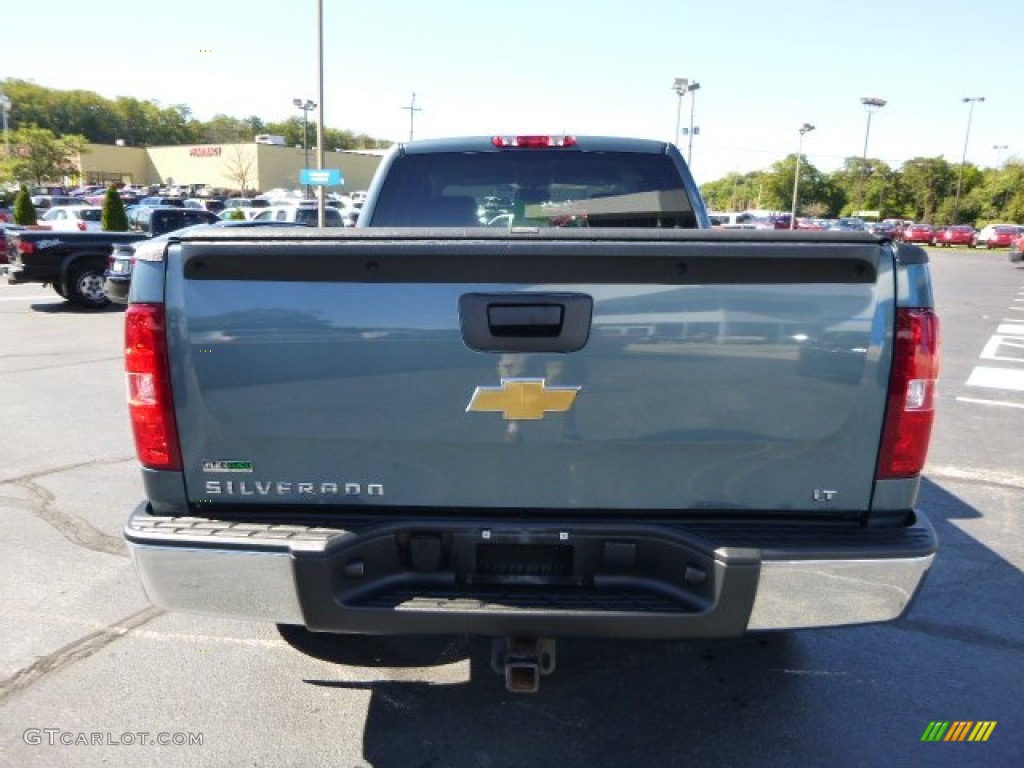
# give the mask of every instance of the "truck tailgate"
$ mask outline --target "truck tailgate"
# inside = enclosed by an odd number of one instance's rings
[[[639,512],[653,510],[821,513],[860,512],[870,505],[890,368],[895,284],[890,246],[863,236],[788,238],[789,233],[601,232],[583,236],[562,232],[511,240],[508,234],[361,230],[326,237],[323,233],[192,237],[169,250],[166,293],[169,357],[188,497],[192,503],[264,505],[282,508],[420,508]]]

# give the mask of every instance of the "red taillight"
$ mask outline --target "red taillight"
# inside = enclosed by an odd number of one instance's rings
[[[146,467],[164,470],[181,470],[180,451],[172,403],[166,343],[166,329],[163,305],[133,304],[128,307],[125,317],[125,366],[127,381],[129,411],[139,460]]]
[[[576,146],[577,140],[572,136],[530,135],[520,136],[495,136],[491,139],[493,145],[500,148],[514,147],[519,148],[534,148],[567,147]]]
[[[80,231],[86,231],[87,227],[87,224],[83,221],[77,221],[77,226]]]
[[[18,243],[18,249],[21,254],[25,255],[29,255],[35,253],[35,248],[33,243],[27,241],[19,240]]]
[[[916,309],[902,308],[897,310],[897,320],[888,404],[876,479],[885,479],[911,477],[919,474],[924,467],[934,416],[935,390],[939,372],[939,319],[931,309]]]

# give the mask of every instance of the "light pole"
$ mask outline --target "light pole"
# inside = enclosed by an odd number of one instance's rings
[[[416,106],[416,95],[414,91],[411,96],[411,101],[409,106],[402,107],[402,109],[408,110],[410,119],[409,130],[409,141],[412,141],[414,137],[414,120],[416,112],[422,111],[422,108]]]
[[[796,160],[792,201],[790,230],[796,229],[796,221],[798,202],[798,195],[800,171],[802,148],[802,142],[805,134],[815,129],[815,126],[809,123],[804,123],[799,129],[798,151],[796,156]]]
[[[858,193],[858,209],[863,208],[863,189],[865,181],[866,169],[866,160],[869,140],[872,114],[888,104],[886,100],[875,97],[862,97],[860,100],[867,112],[867,119],[865,136],[862,157],[862,163]]]
[[[304,160],[304,168],[308,170],[309,166],[308,122],[308,112],[317,108],[317,104],[311,100],[307,99],[295,98],[292,103],[303,112],[303,138]],[[306,198],[310,197],[310,189],[308,183],[306,186]]]
[[[953,214],[951,223],[957,224],[960,199],[962,187],[963,174],[973,113],[973,107],[976,102],[984,102],[986,97],[963,97],[961,102],[969,104],[969,111],[962,156],[958,177]]]
[[[691,94],[691,106],[688,143],[687,162],[687,166],[692,166],[692,153],[694,130],[695,91],[700,88],[700,83],[693,82],[687,87]]]
[[[4,94],[0,92],[0,108],[2,108],[3,130],[4,138],[5,158],[10,157],[10,151],[8,125],[8,119],[11,103],[10,99]]]
[[[317,68],[318,98],[321,106],[317,118],[317,169],[322,171],[325,167],[324,156],[324,94],[324,21],[323,0],[317,0]],[[317,188],[317,215],[318,227],[326,227],[325,199],[326,187],[320,184]]]
[[[700,88],[700,84],[696,82],[692,82],[686,78],[675,78],[672,88],[677,94],[678,98],[676,127],[675,136],[675,143],[678,148],[681,129],[681,112],[683,99],[687,93],[691,93],[691,103],[690,120],[687,159],[687,164],[690,164],[692,156],[692,148],[694,129],[693,123],[694,119],[694,109],[695,95],[692,94]]]
[[[683,99],[687,91],[688,79],[684,78],[675,78],[672,88],[676,93],[678,97],[676,123],[674,138],[674,142],[678,149],[681,129],[681,112]]]

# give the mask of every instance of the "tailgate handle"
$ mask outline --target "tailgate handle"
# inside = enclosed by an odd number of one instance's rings
[[[488,327],[493,335],[499,337],[527,336],[532,337],[556,337],[561,333],[564,315],[564,306],[560,304],[533,304],[513,305],[496,303],[487,305]]]
[[[463,294],[459,300],[460,324],[464,341],[472,350],[490,352],[570,352],[578,350],[586,344],[590,330],[593,301],[587,294],[557,293],[544,294],[534,293],[486,294]]]

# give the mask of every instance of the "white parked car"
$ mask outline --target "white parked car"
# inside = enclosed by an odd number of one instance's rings
[[[306,205],[281,205],[261,209],[250,219],[254,221],[295,223],[314,227],[318,225],[318,210],[316,206]],[[346,213],[332,206],[325,206],[325,227],[335,227],[352,226]]]
[[[65,205],[51,208],[38,219],[39,224],[44,225],[55,231],[101,231],[102,207],[87,205]]]

